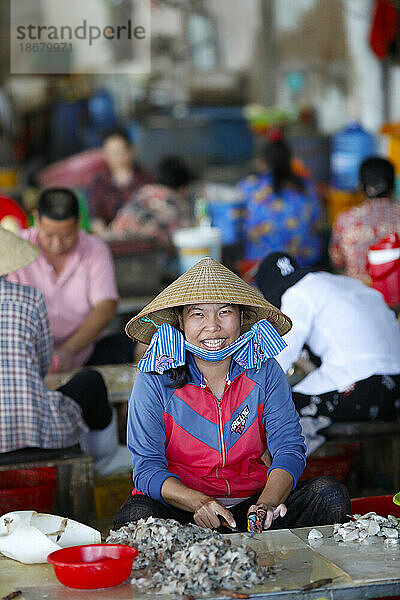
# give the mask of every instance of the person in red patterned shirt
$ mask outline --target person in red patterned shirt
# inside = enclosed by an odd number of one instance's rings
[[[381,157],[372,157],[363,161],[360,168],[360,185],[365,197],[365,202],[361,205],[340,213],[333,226],[329,249],[330,259],[333,267],[346,275],[358,278],[369,284],[369,276],[366,270],[366,265],[368,250],[370,246],[391,233],[400,232],[400,206],[394,199],[394,168],[391,162]]]

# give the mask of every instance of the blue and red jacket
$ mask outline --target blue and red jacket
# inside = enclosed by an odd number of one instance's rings
[[[136,488],[132,493],[142,493],[162,502],[161,487],[167,477],[176,477],[189,487],[214,497],[248,497],[262,491],[270,471],[276,468],[284,469],[292,475],[295,486],[305,467],[305,446],[298,415],[293,404],[290,387],[283,371],[274,358],[262,364],[258,372],[254,369],[243,369],[233,359],[222,399],[218,400],[207,387],[192,355],[188,352],[189,383],[178,389],[170,388],[171,380],[167,374],[138,373],[129,401],[127,443],[133,457],[133,480]],[[272,458],[269,468],[261,458],[267,449]]]

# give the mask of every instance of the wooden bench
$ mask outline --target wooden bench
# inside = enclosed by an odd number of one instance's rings
[[[400,491],[400,419],[389,421],[381,421],[338,423],[333,424],[320,432],[329,440],[341,442],[356,441],[360,442],[360,450],[354,462],[351,472],[352,479],[348,483],[350,494],[359,496],[370,495],[378,489],[382,492],[392,493]],[[380,482],[376,479],[380,475],[387,479]]]
[[[86,524],[89,520],[90,496],[93,486],[93,470],[92,457],[82,452],[78,445],[70,448],[53,450],[33,449],[26,449],[0,454],[0,471],[26,469],[42,467],[55,467],[57,471],[56,505],[53,512],[62,516],[69,517]]]

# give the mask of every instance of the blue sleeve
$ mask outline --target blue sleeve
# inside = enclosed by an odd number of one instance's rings
[[[305,467],[306,461],[305,457],[306,449],[298,414],[296,410],[292,399],[291,388],[283,371],[275,359],[269,359],[267,363],[265,397],[263,415],[263,421],[266,431],[268,448],[272,458],[272,462],[267,475],[274,469],[280,468],[290,473],[294,480],[293,488],[294,488]]]
[[[164,404],[166,396],[166,391],[162,376],[139,372],[129,398],[127,432],[127,445],[132,454],[133,462],[133,479],[136,489],[144,494],[164,503],[161,496],[161,488],[164,481],[171,476],[179,479],[176,474],[168,471],[168,464],[165,455],[165,448],[166,438],[164,416]]]

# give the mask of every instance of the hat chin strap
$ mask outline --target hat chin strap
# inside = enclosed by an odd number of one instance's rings
[[[138,364],[139,371],[148,372],[156,372],[161,374],[165,371],[185,364],[185,351],[189,351],[195,356],[204,360],[216,362],[232,356],[237,363],[244,368],[254,368],[259,369],[260,365],[268,359],[280,353],[287,345],[271,324],[266,320],[261,320],[254,324],[249,331],[243,334],[227,347],[217,350],[205,350],[186,341],[181,332],[176,329],[169,324],[165,323],[159,327],[153,336],[148,349]]]

